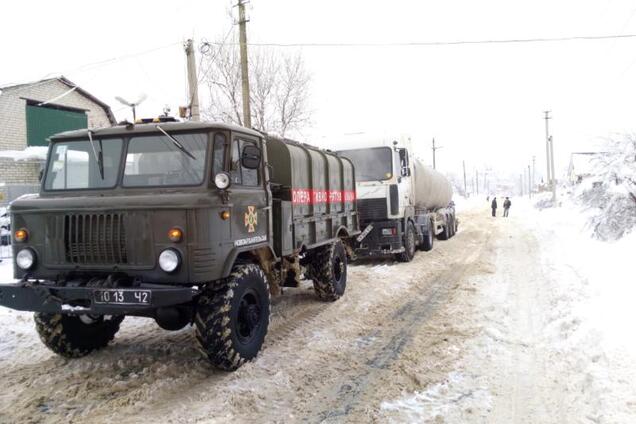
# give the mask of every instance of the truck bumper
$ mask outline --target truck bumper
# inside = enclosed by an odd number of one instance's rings
[[[143,284],[133,288],[120,288],[56,286],[51,283],[26,281],[13,284],[0,284],[0,305],[16,310],[51,313],[80,314],[111,315],[152,315],[157,308],[186,304],[192,301],[200,292],[199,288],[147,284]],[[134,294],[146,293],[140,300],[147,300],[143,303],[122,303],[104,301],[103,291],[109,292],[109,300],[121,299],[125,301],[134,298]],[[96,300],[102,295],[101,301]]]
[[[382,222],[372,222],[373,228],[366,235],[363,239],[356,243],[355,252],[357,256],[364,257],[376,257],[389,255],[404,252],[402,232],[398,221],[384,221]]]

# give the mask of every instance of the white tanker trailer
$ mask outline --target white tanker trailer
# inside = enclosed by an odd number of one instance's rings
[[[393,142],[393,146],[374,147],[339,151],[338,153],[352,161],[355,168],[358,215],[362,233],[358,236],[355,251],[357,256],[378,256],[395,255],[398,260],[406,262],[412,260],[417,249],[428,251],[432,249],[434,239],[447,240],[457,232],[458,224],[452,199],[452,188],[450,182],[440,173],[422,164],[419,160],[410,157],[408,147],[399,147],[397,142]]]

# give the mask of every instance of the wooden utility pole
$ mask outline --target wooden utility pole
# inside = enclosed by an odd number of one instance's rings
[[[187,69],[188,81],[189,97],[188,102],[189,116],[192,121],[200,121],[200,116],[198,92],[198,80],[196,72],[196,62],[194,52],[193,41],[192,39],[188,39],[185,44],[185,51],[187,59]]]
[[[546,180],[549,185],[552,183],[551,166],[550,145],[549,136],[549,130],[548,123],[551,118],[549,115],[551,111],[544,111],[545,126],[546,140],[546,159],[547,169]]]
[[[464,189],[464,196],[467,197],[467,189],[466,172],[465,161],[462,161],[463,167],[463,171]]]
[[[245,15],[245,9],[244,0],[238,0],[239,16],[239,34],[240,50],[241,72],[242,92],[243,114],[243,126],[251,129],[251,119],[250,96],[248,66],[247,44],[246,27],[247,21]]]

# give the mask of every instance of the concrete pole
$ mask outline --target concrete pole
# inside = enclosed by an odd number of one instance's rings
[[[528,165],[528,195],[529,199],[531,199],[532,189],[532,184],[531,180],[532,176],[531,175],[531,167],[532,166]]]
[[[188,39],[185,44],[185,49],[187,60],[187,67],[188,81],[189,95],[188,104],[190,112],[189,114],[191,121],[200,121],[199,99],[198,94],[198,80],[196,72],[196,63],[192,39]]]
[[[548,125],[549,119],[551,119],[549,115],[550,111],[544,111],[545,126],[546,144],[546,161],[547,167],[546,182],[550,185],[552,181],[551,171],[551,167],[550,162],[551,164],[550,153],[549,130]]]
[[[239,34],[240,50],[241,72],[242,92],[243,114],[243,126],[251,129],[251,119],[250,96],[249,82],[248,65],[247,44],[246,27],[245,6],[243,0],[238,0],[239,16]]]
[[[552,195],[553,202],[556,202],[557,196],[556,192],[557,190],[557,181],[555,175],[554,155],[553,144],[553,137],[551,136],[549,137],[550,147],[551,169],[552,179],[553,177],[552,183],[552,187],[553,197]]]
[[[464,187],[465,197],[467,197],[467,189],[466,176],[466,172],[465,161],[462,161],[463,167],[463,173]]]

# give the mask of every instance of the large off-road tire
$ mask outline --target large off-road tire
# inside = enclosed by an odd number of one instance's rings
[[[229,277],[207,288],[199,298],[195,316],[195,335],[202,353],[214,366],[223,370],[232,371],[237,369],[246,362],[256,357],[262,346],[268,329],[270,313],[270,293],[267,279],[260,267],[254,264],[237,265]]]
[[[347,272],[347,258],[343,242],[339,240],[331,244],[317,248],[312,258],[309,273],[312,279],[315,292],[320,299],[327,301],[334,301],[340,298],[344,293],[346,288]]]
[[[404,236],[404,251],[396,255],[396,259],[401,262],[410,262],[414,258],[416,249],[415,237],[416,237],[415,229],[413,223],[409,221],[406,225],[406,230]]]
[[[76,358],[88,355],[93,351],[106,347],[118,331],[125,316],[112,316],[108,318],[103,316],[91,317],[86,315],[78,316],[61,314],[41,313],[35,313],[34,318],[37,331],[42,342],[51,350],[59,355],[70,358]]]
[[[430,221],[427,229],[427,233],[424,238],[422,244],[420,244],[419,248],[424,251],[429,251],[433,249],[434,241],[435,238],[434,231],[433,223]]]
[[[452,217],[449,217],[449,238],[452,238],[455,234],[455,226],[454,217],[450,216]]]

